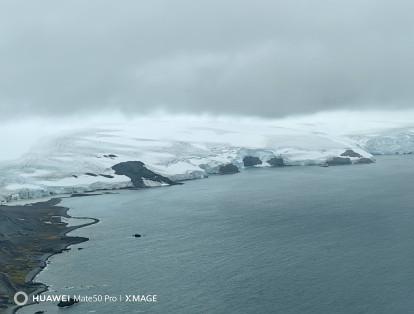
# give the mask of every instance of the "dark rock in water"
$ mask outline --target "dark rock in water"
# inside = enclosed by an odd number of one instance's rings
[[[33,314],[43,314],[46,312],[42,311],[37,311]]]
[[[87,175],[96,177],[97,175],[93,173],[88,173],[90,172],[84,174]]]
[[[329,166],[342,165],[350,165],[351,163],[351,159],[346,157],[334,157],[326,161]]]
[[[374,161],[372,159],[363,157],[364,158],[361,158],[355,161],[357,162],[354,163],[359,164],[367,164],[374,163]]]
[[[141,234],[135,234],[133,235],[136,239],[137,238],[141,237]]]
[[[79,177],[76,175],[72,175],[72,177],[77,178]]]
[[[117,155],[113,154],[108,154],[106,155],[102,155],[106,158],[112,158],[110,159],[118,157]]]
[[[231,174],[238,173],[239,171],[238,167],[234,165],[231,163],[224,165],[220,165],[219,169],[219,173],[222,174]]]
[[[83,250],[83,247],[79,247],[78,250]]]
[[[262,164],[262,160],[261,162],[260,158],[252,156],[246,156],[243,158],[243,162],[245,167],[249,167]]]
[[[72,196],[70,197],[79,197],[90,196],[88,194],[82,193],[74,193],[70,195]]]
[[[266,162],[268,163],[273,167],[280,167],[285,166],[284,161],[282,157],[274,157],[270,159]]]
[[[71,298],[67,301],[61,301],[56,305],[59,307],[68,307],[73,305],[77,303],[79,303],[79,301],[72,298]]]
[[[146,168],[144,163],[140,161],[128,161],[126,162],[122,162],[117,164],[112,167],[116,174],[128,176],[131,180],[134,186],[138,188],[145,188],[146,186],[144,183],[143,179],[146,179],[162,183],[165,183],[169,185],[175,185],[180,183],[175,182],[168,178],[158,174]]]
[[[101,174],[100,175],[100,176],[108,178],[113,178],[115,177],[111,175]]]
[[[347,150],[339,156],[352,157],[357,157],[359,158],[364,157],[358,153],[357,153],[354,151],[349,149]]]

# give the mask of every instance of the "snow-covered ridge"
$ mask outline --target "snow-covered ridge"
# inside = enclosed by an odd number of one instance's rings
[[[287,120],[283,121],[236,119],[216,119],[158,118],[144,118],[124,123],[102,125],[98,128],[82,128],[50,136],[32,148],[18,160],[0,164],[0,201],[6,201],[33,198],[69,193],[79,193],[102,189],[119,189],[133,186],[128,176],[115,174],[112,165],[127,161],[142,161],[149,170],[175,181],[202,178],[220,172],[220,166],[231,163],[240,169],[244,168],[243,158],[247,156],[258,157],[262,163],[255,166],[264,167],[272,166],[267,162],[273,158],[282,158],[285,165],[325,165],[335,158],[349,159],[350,163],[357,163],[362,158],[372,158],[371,152],[377,153],[390,145],[388,140],[383,142],[385,138],[368,134],[345,134],[324,131],[318,124],[309,124],[299,120],[295,123]],[[414,147],[413,135],[404,141],[398,135],[395,143],[408,150]],[[149,187],[163,185],[158,182],[145,179],[144,184]],[[347,150],[351,150],[359,156],[341,156]]]
[[[389,130],[382,132],[371,134],[352,136],[352,139],[360,146],[374,155],[404,154],[414,154],[414,129],[408,129],[401,129]]]

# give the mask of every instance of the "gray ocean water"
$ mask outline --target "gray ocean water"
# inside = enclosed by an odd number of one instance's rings
[[[133,191],[124,191],[119,194],[67,199],[63,203],[73,216],[89,216],[99,218],[101,223],[72,232],[71,234],[89,237],[91,241],[72,247],[71,251],[53,257],[49,266],[36,279],[49,285],[54,293],[90,295],[157,294],[158,302],[154,304],[114,303],[81,303],[67,309],[58,309],[55,304],[42,304],[24,308],[19,314],[43,310],[49,313],[292,313],[414,313],[414,156],[379,157],[377,164],[367,165],[328,167],[289,167],[273,169],[252,169],[236,175],[214,176],[203,180],[189,181],[180,186]],[[131,237],[135,233],[143,234],[141,238]]]

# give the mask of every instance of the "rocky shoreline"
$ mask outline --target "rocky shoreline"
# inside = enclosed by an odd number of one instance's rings
[[[30,295],[42,293],[47,290],[47,285],[33,282],[36,275],[45,267],[49,257],[64,251],[71,245],[87,241],[89,238],[67,236],[68,233],[76,229],[97,223],[98,219],[83,217],[70,217],[67,212],[68,208],[58,205],[62,199],[55,198],[48,201],[35,203],[26,205],[0,206],[0,313],[15,313],[18,308],[13,301],[13,297],[16,291],[23,291]],[[62,218],[69,218],[90,219],[90,222],[70,227]]]
[[[88,240],[88,238],[66,236],[70,231],[96,223],[98,219],[83,217],[71,217],[67,214],[68,208],[59,206],[61,199],[55,198],[48,201],[24,205],[18,205],[12,206],[0,205],[0,313],[14,313],[17,308],[13,303],[13,296],[18,291],[23,291],[30,295],[42,293],[47,290],[47,286],[40,283],[34,283],[33,279],[46,265],[47,259],[52,255],[60,253],[67,249],[70,245],[80,243]],[[124,175],[130,178],[133,188],[139,189],[149,187],[148,182],[153,186],[164,186],[181,184],[146,168],[144,163],[140,161],[125,161],[112,166],[116,174]],[[327,161],[326,166],[333,166],[375,162],[371,159],[366,158],[351,150],[347,150],[339,157],[335,157]],[[219,165],[218,174],[233,174],[240,172],[240,166],[232,163]],[[257,156],[248,155],[243,160],[243,167],[247,168],[261,165],[263,161]],[[61,218],[68,218],[91,219],[91,222],[75,226],[70,226]],[[274,157],[267,162],[273,167],[282,167],[286,165],[281,157]],[[78,197],[95,194],[72,193],[72,197]]]

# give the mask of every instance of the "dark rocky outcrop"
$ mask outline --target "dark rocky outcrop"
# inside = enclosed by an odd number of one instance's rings
[[[67,301],[61,301],[56,305],[59,307],[68,307],[73,305],[77,303],[79,303],[79,301],[74,299],[75,298],[71,298]]]
[[[270,159],[266,162],[269,164],[273,167],[281,167],[285,166],[285,165],[284,161],[282,157],[274,157]]]
[[[115,177],[111,175],[101,174],[99,175],[106,178],[113,178]]]
[[[344,165],[350,165],[351,163],[351,159],[347,157],[334,157],[330,159],[326,162],[329,166]]]
[[[367,164],[374,163],[374,161],[372,159],[363,157],[364,158],[361,158],[355,161],[356,164]]]
[[[253,166],[262,164],[262,160],[261,162],[260,158],[252,156],[245,156],[243,159],[243,163],[245,167],[251,167]]]
[[[136,239],[137,238],[141,237],[141,234],[135,234],[133,235]]]
[[[106,154],[108,155],[103,155],[103,157],[107,158],[111,158],[112,159],[118,157],[117,155],[113,154]]]
[[[238,167],[231,163],[223,165],[221,165],[219,167],[219,173],[222,174],[231,174],[238,173],[239,171]]]
[[[96,177],[98,175],[93,173],[88,172],[86,173],[85,174],[85,175],[92,176]]]
[[[347,150],[339,156],[350,157],[356,157],[360,158],[363,157],[363,156],[350,149]]]
[[[124,175],[130,178],[134,186],[138,188],[145,188],[146,186],[144,183],[143,179],[146,179],[162,183],[165,183],[169,185],[174,185],[180,183],[175,182],[168,178],[158,174],[146,168],[144,163],[140,161],[129,161],[123,162],[117,164],[112,167],[116,174],[120,175]]]

